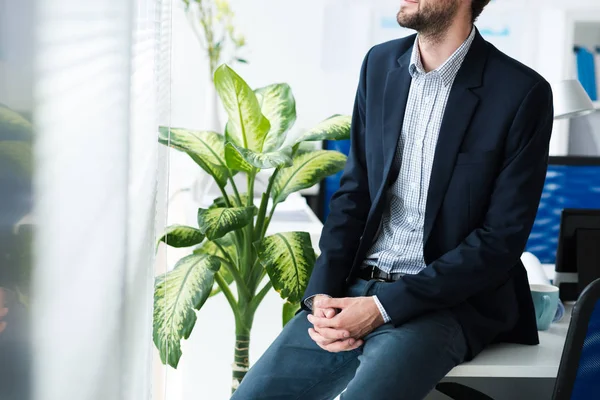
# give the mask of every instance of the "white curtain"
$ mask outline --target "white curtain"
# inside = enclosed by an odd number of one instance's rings
[[[170,101],[168,94],[169,70],[168,46],[170,31],[170,0],[38,0],[36,4],[34,84],[36,140],[36,219],[38,226],[35,249],[33,316],[34,352],[34,398],[41,400],[128,400],[150,398],[152,357],[151,337],[155,228],[164,218],[161,213],[164,207],[157,206],[160,167],[164,167],[164,158],[158,156],[157,125],[168,116]]]

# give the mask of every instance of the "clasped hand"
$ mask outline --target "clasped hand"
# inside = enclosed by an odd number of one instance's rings
[[[325,296],[316,296],[313,305],[313,315],[308,315],[308,319],[314,326],[308,330],[310,337],[322,348],[331,352],[349,351],[360,347],[363,343],[363,338],[385,322],[373,298],[369,297],[341,298],[329,298]]]

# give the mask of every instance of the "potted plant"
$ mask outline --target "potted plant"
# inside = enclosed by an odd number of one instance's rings
[[[210,296],[222,292],[229,304],[235,318],[236,334],[232,390],[236,389],[249,368],[248,354],[250,334],[255,313],[267,293],[273,288],[286,300],[283,312],[284,324],[295,314],[311,273],[316,256],[307,232],[284,232],[266,236],[276,206],[294,192],[313,186],[324,178],[343,169],[347,158],[340,152],[324,150],[307,150],[300,147],[301,142],[348,139],[350,129],[350,117],[334,115],[294,139],[288,132],[296,118],[295,101],[288,84],[276,84],[253,90],[229,66],[223,65],[216,70],[214,78],[215,86],[229,118],[223,135],[215,132],[163,127],[159,128],[159,142],[185,152],[212,178],[222,194],[209,208],[197,210],[198,227],[171,225],[158,241],[174,247],[193,247],[193,253],[179,260],[173,270],[156,279],[154,307],[153,340],[160,353],[162,362],[176,368],[182,354],[180,341],[189,337],[196,320],[196,313]],[[254,186],[256,175],[260,170],[272,170],[267,187],[263,193],[255,193]],[[245,191],[239,190],[233,178],[236,173],[245,174],[247,186]]]

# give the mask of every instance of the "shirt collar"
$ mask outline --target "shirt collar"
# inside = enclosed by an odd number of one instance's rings
[[[473,27],[470,34],[467,38],[443,64],[433,71],[429,72],[439,75],[444,86],[450,85],[453,81],[465,57],[469,50],[475,36],[475,28]],[[418,36],[416,36],[412,51],[409,67],[409,72],[413,78],[427,74],[424,69],[421,60],[418,43]]]

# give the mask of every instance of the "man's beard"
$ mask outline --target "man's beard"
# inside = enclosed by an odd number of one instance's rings
[[[401,8],[397,15],[397,20],[400,26],[415,30],[419,33],[432,39],[441,38],[448,29],[457,13],[459,4],[457,0],[447,0],[423,6],[419,3],[419,9],[414,13],[404,13]]]

